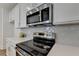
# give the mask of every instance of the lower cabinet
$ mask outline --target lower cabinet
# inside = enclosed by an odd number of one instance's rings
[[[6,43],[6,55],[9,56],[16,56],[16,49],[15,51],[16,44],[14,44],[10,41],[7,40]]]

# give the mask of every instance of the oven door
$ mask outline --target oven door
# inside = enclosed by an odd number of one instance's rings
[[[23,56],[17,49],[16,51],[16,56]]]
[[[16,47],[16,56],[31,56],[31,55],[21,49],[22,48]]]

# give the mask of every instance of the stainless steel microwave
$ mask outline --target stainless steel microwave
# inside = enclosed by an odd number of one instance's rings
[[[26,23],[29,25],[33,25],[44,24],[48,23],[52,24],[53,22],[53,4],[51,3],[45,3],[43,4],[42,4],[39,6],[31,10],[27,11],[26,16]]]

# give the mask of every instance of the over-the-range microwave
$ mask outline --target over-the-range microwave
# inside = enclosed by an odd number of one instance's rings
[[[31,10],[27,11],[26,16],[26,22],[28,25],[32,25],[45,24],[49,23],[52,24],[53,22],[53,4],[51,3],[45,3],[43,4],[42,4],[39,6]]]

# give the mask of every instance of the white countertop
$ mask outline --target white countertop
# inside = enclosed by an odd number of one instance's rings
[[[11,37],[7,37],[9,38],[5,38],[9,41],[10,41],[15,44],[26,41],[31,40],[26,38],[21,38]]]
[[[79,47],[71,46],[67,45],[59,44],[56,43],[50,51],[48,55],[49,56],[79,56]]]

